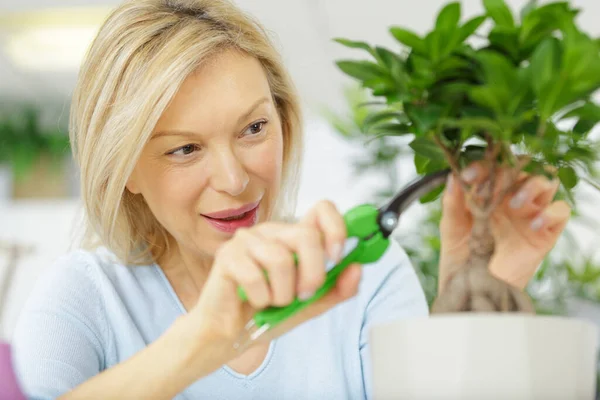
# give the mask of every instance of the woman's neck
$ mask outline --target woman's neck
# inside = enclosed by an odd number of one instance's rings
[[[208,277],[213,263],[214,258],[184,251],[176,244],[169,245],[170,251],[166,252],[158,261],[157,263],[168,279],[175,292],[184,306],[188,310],[195,304]]]

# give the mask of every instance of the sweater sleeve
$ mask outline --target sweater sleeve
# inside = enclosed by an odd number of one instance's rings
[[[17,377],[28,399],[53,399],[73,389],[104,369],[105,351],[108,341],[107,326],[103,301],[94,278],[94,259],[83,252],[76,252],[62,258],[39,278],[18,320],[12,340],[14,361]]]
[[[370,400],[373,395],[373,381],[369,337],[372,328],[381,323],[417,317],[427,316],[429,311],[425,295],[416,273],[407,255],[396,242],[392,242],[389,252],[377,267],[379,270],[377,279],[372,279],[373,283],[369,289],[369,296],[366,302],[360,335],[360,354],[362,366],[365,397]]]

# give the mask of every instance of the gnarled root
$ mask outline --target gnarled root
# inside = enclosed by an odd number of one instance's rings
[[[464,267],[449,281],[445,289],[434,302],[431,309],[431,314],[466,312],[504,312],[535,313],[535,309],[528,295],[520,290],[491,275],[487,268],[480,266]]]

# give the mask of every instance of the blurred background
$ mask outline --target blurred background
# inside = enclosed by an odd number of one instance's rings
[[[81,212],[78,194],[77,171],[71,160],[67,134],[70,100],[82,56],[98,28],[116,0],[24,0],[16,1],[0,0],[0,337],[9,340],[18,314],[40,272],[74,245],[80,228]],[[416,177],[412,157],[401,139],[384,139],[366,144],[360,133],[366,110],[357,106],[368,97],[337,69],[334,60],[363,56],[332,41],[336,36],[394,48],[399,46],[388,32],[390,25],[403,25],[421,34],[432,26],[434,16],[445,1],[372,0],[368,2],[355,0],[237,0],[240,6],[259,18],[275,39],[300,92],[305,107],[306,149],[298,211],[300,215],[319,199],[331,199],[343,211],[361,202],[380,202],[391,192]],[[569,224],[568,230],[528,289],[542,313],[569,315],[600,323],[600,261],[598,254],[600,196],[590,187],[583,185],[577,191],[578,213]],[[437,285],[437,272],[439,207],[436,203],[425,206],[415,205],[403,220],[396,237],[410,253],[430,301]],[[583,10],[578,22],[592,35],[600,37],[600,28],[597,23],[600,7],[599,0],[578,0],[572,2]],[[482,11],[480,0],[463,0],[464,19]],[[525,1],[514,0],[507,2],[517,10]]]

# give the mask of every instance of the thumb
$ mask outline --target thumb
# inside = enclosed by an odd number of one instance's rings
[[[460,229],[468,225],[471,218],[471,215],[467,207],[464,192],[457,179],[452,172],[448,177],[448,179],[442,200],[442,219],[441,223],[442,235],[447,234],[455,234],[457,229]]]

